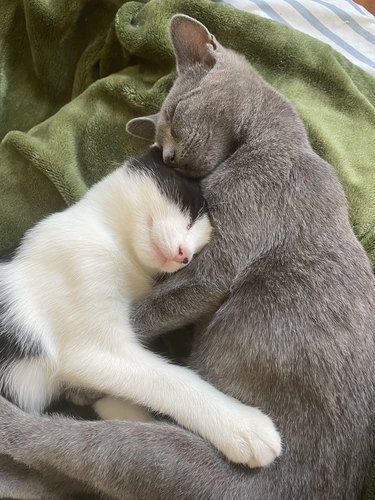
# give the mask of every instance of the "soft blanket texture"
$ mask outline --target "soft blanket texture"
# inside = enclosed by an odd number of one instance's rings
[[[147,2],[125,2],[121,0],[72,0],[65,2],[42,0],[1,0],[0,24],[0,248],[17,244],[26,229],[42,217],[77,201],[91,185],[130,156],[144,148],[146,144],[127,135],[124,124],[132,117],[157,111],[175,77],[175,63],[167,33],[167,24],[172,14],[179,12],[188,14],[202,21],[217,37],[222,44],[244,53],[266,79],[294,102],[307,127],[314,149],[336,168],[346,192],[353,228],[375,266],[375,80],[329,47],[310,37],[280,24],[207,0],[151,0]],[[7,481],[0,480],[0,496],[9,496],[9,488],[1,491]],[[21,481],[25,482],[25,472],[21,470]]]

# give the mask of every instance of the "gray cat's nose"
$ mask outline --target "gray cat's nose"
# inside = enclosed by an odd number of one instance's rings
[[[173,150],[164,150],[163,153],[163,160],[166,165],[170,166],[174,166],[175,160],[175,151]]]

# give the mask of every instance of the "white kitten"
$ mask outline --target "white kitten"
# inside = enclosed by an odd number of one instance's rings
[[[129,312],[131,305],[149,293],[157,272],[174,272],[188,263],[197,252],[209,241],[211,229],[207,215],[201,212],[204,203],[196,185],[181,178],[162,164],[160,152],[153,147],[140,161],[126,164],[93,187],[80,202],[60,213],[54,214],[43,220],[27,233],[13,260],[0,265],[0,306],[1,318],[0,343],[1,380],[2,392],[28,412],[40,412],[68,385],[100,391],[132,402],[105,399],[96,403],[96,410],[104,416],[147,420],[147,413],[135,404],[169,415],[182,425],[206,437],[231,460],[256,465],[267,465],[280,451],[280,439],[270,420],[258,410],[247,407],[219,392],[188,369],[174,365],[142,347],[129,324]]]

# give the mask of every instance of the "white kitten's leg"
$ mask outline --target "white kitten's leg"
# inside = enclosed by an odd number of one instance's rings
[[[65,365],[64,376],[74,384],[102,391],[117,397],[129,399],[139,404],[170,416],[180,424],[208,439],[229,459],[238,463],[245,463],[252,467],[265,466],[281,453],[281,439],[270,418],[255,408],[246,406],[235,400],[226,396],[202,379],[192,371],[183,367],[170,364],[165,360],[145,349],[133,341],[122,354],[99,351],[81,351],[79,359],[75,356],[68,356]]]
[[[153,420],[150,414],[143,408],[127,400],[107,396],[100,399],[93,404],[93,408],[100,418],[104,420],[117,420],[138,421],[145,422]]]

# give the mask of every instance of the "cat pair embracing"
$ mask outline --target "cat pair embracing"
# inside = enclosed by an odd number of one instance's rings
[[[64,211],[51,215],[29,230],[13,258],[0,264],[0,386],[3,393],[26,411],[39,413],[68,386],[98,391],[121,399],[102,398],[94,404],[97,413],[104,418],[114,417],[134,420],[150,420],[149,414],[137,405],[168,415],[184,426],[207,438],[231,460],[253,466],[266,465],[280,453],[280,438],[271,420],[258,409],[249,407],[221,393],[191,370],[170,363],[143,347],[133,331],[129,317],[130,307],[151,292],[153,284],[159,273],[172,273],[187,265],[210,239],[211,227],[198,184],[181,176],[163,164],[161,152],[157,147],[153,147],[141,157],[127,162],[88,191],[82,200]]]
[[[375,287],[371,266],[351,227],[344,192],[333,169],[313,151],[301,120],[291,103],[263,80],[242,55],[223,47],[201,23],[182,14],[172,17],[170,31],[179,74],[158,115],[139,119],[129,124],[129,130],[157,143],[167,163],[190,176],[200,178],[213,229],[210,241],[189,265],[158,283],[131,313],[131,322],[139,336],[148,340],[173,329],[193,323],[199,324],[188,363],[201,377],[225,393],[270,414],[283,438],[283,454],[269,466],[254,470],[229,463],[209,442],[181,427],[153,422],[84,422],[27,415],[6,402],[0,403],[0,451],[40,470],[48,465],[75,479],[87,478],[85,484],[110,498],[124,499],[271,500],[299,499],[326,500],[352,500],[358,498],[375,450],[374,429],[375,373]]]

